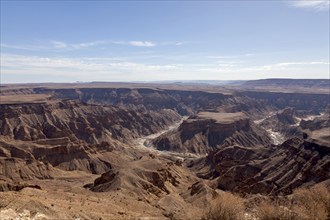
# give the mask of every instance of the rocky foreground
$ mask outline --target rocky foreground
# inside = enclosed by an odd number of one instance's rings
[[[314,101],[315,94],[308,96],[293,94],[293,101],[286,93],[280,98],[278,93],[257,95],[252,92],[236,92],[228,93],[149,88],[56,88],[55,87],[6,88],[1,92],[0,137],[0,217],[4,218],[65,219],[125,219],[132,218],[195,219],[203,216],[215,201],[231,193],[238,193],[248,201],[279,197],[288,198],[299,189],[320,185],[330,187],[330,142],[329,95],[322,94]],[[252,208],[244,205],[244,219],[258,218]],[[301,103],[315,103],[310,106]]]

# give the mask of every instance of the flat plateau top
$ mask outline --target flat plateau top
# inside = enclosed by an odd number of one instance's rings
[[[200,91],[212,93],[232,94],[233,90],[218,85],[198,84],[194,85],[188,84],[175,84],[147,83],[110,82],[93,82],[91,83],[39,83],[31,84],[8,84],[0,85],[0,95],[2,91],[3,92],[22,89],[32,89],[37,88],[54,89],[81,89],[86,88],[95,89],[99,88],[100,89],[112,88],[143,89],[168,90],[191,91]]]
[[[230,123],[239,120],[248,119],[248,118],[243,112],[231,113],[210,112],[200,112],[197,114],[197,118],[202,119],[212,119],[216,120],[217,123]]]
[[[41,94],[21,94],[19,95],[12,95],[0,96],[0,104],[14,104],[33,103],[40,103],[49,102],[49,100],[47,100],[50,96],[51,95]]]

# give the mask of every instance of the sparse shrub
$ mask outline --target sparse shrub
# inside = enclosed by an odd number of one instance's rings
[[[223,193],[217,198],[215,202],[211,207],[209,211],[201,218],[204,220],[239,220],[244,219],[244,212],[245,208],[243,199],[241,197],[234,195],[230,193]]]
[[[255,200],[255,202],[247,200],[246,206],[244,205],[244,201],[241,197],[228,193],[224,193],[215,199],[213,204],[210,209],[202,218],[204,220],[231,220],[246,219],[244,215],[246,208],[247,214],[253,217],[253,219],[264,220],[330,220],[330,190],[323,185],[317,185],[310,188],[302,188],[294,190],[293,194],[289,196],[269,197],[265,196]]]
[[[266,200],[260,203],[255,207],[256,213],[256,217],[261,220],[296,220],[300,219],[313,220],[325,220],[329,219],[330,207],[330,193],[328,189],[324,186],[319,185],[311,188],[302,188],[295,190],[293,194],[285,201],[281,201],[278,199],[274,201]]]
[[[325,186],[321,185],[317,185],[310,188],[303,188],[295,190],[293,194],[294,211],[301,214],[302,218],[320,220],[330,219],[330,192]]]
[[[263,220],[297,220],[301,219],[298,214],[294,212],[288,207],[280,205],[276,202],[264,201],[256,207],[256,215],[258,219]]]

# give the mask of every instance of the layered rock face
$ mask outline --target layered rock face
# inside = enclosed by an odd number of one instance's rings
[[[143,109],[138,109],[130,110],[122,108],[116,108],[78,103],[74,101],[62,101],[58,102],[43,104],[27,104],[22,106],[8,105],[1,105],[2,113],[0,116],[0,135],[17,140],[30,141],[34,141],[44,139],[50,139],[67,137],[72,141],[76,141],[80,140],[89,143],[96,144],[109,139],[114,139],[126,142],[141,135],[147,135],[155,132],[180,119],[179,115],[173,111],[169,110],[163,110],[159,112],[146,111]]]
[[[249,146],[268,145],[270,144],[270,140],[265,131],[259,128],[242,112],[233,113],[205,112],[201,112],[190,117],[182,123],[178,129],[168,132],[153,140],[152,143],[157,149],[162,150],[173,151],[185,153],[207,154],[211,149],[220,148],[224,146],[230,146],[236,144],[243,146]]]
[[[0,176],[11,179],[52,178],[55,174],[60,173],[54,167],[64,170],[81,170],[92,173],[102,173],[108,171],[112,166],[112,162],[116,156],[111,152],[115,149],[123,151],[123,146],[132,142],[135,138],[153,133],[165,128],[181,118],[176,112],[164,109],[158,112],[148,111],[143,108],[126,109],[124,108],[114,108],[109,106],[91,105],[84,104],[76,101],[53,101],[48,103],[34,103],[21,105],[7,104],[1,105],[0,126]]]
[[[2,113],[0,116],[0,135],[16,140],[31,141],[35,141],[45,139],[56,139],[56,141],[62,141],[58,139],[65,137],[74,142],[81,141],[92,144],[97,144],[110,139],[115,139],[124,142],[128,142],[134,138],[156,132],[170,124],[180,119],[180,116],[175,112],[171,110],[163,110],[159,112],[148,111],[143,108],[126,109],[124,108],[115,108],[108,106],[89,105],[73,101],[60,101],[58,102],[40,104],[10,105],[1,105]]]
[[[297,111],[292,108],[286,108],[286,109],[279,111],[275,114],[261,121],[259,124],[269,132],[275,132],[281,135],[283,140],[289,139],[294,137],[298,137],[302,138],[308,136],[309,136],[318,141],[321,141],[324,146],[324,144],[328,145],[330,140],[330,120],[329,113],[315,114],[315,112],[303,111]]]
[[[1,91],[1,95],[23,96],[22,101],[15,104],[1,104],[0,125],[0,177],[7,180],[14,180],[40,178],[53,178],[61,174],[61,170],[80,170],[90,173],[99,174],[109,171],[118,160],[123,161],[132,156],[134,158],[136,153],[125,149],[125,145],[130,145],[136,138],[154,133],[164,129],[180,119],[181,115],[190,114],[198,109],[220,109],[224,111],[235,109],[251,110],[252,106],[256,106],[252,111],[263,112],[264,108],[253,100],[238,96],[204,92],[146,89],[95,88],[67,89],[31,88]],[[26,95],[32,98],[34,94],[43,95],[48,99],[33,102],[23,100]]]
[[[304,119],[300,121],[300,126],[303,130],[306,133],[315,141],[323,145],[329,146],[330,148],[330,115],[329,113],[325,113],[324,115],[317,117],[313,118],[310,120],[308,119]]]
[[[308,129],[311,131],[312,131],[324,128],[330,127],[330,113],[325,113],[324,115],[317,117],[315,117],[311,119],[302,119],[300,122],[300,127],[303,129]]]
[[[204,178],[216,178],[214,179],[219,189],[248,193],[256,193],[276,195],[277,194],[291,194],[292,190],[301,186],[305,186],[312,185],[316,183],[324,181],[330,178],[330,148],[316,143],[311,140],[304,140],[296,137],[286,141],[281,145],[268,148],[263,147],[251,148],[236,146],[231,146],[211,152],[206,159],[203,166],[208,164],[211,168],[207,171],[199,172],[198,175]]]
[[[275,79],[269,79],[253,80],[245,82],[240,86],[244,87],[258,89],[263,89],[267,90],[276,89],[290,89],[294,91],[297,90],[302,90],[304,89],[308,91],[310,89],[319,90],[324,89],[325,91],[329,90],[329,88],[330,80],[328,79],[284,79],[277,78],[279,79],[273,78]]]
[[[93,88],[51,89],[40,88],[11,91],[15,94],[47,94],[47,103],[1,104],[0,125],[0,180],[23,180],[37,178],[54,178],[61,175],[63,171],[79,170],[94,174],[103,174],[88,186],[92,191],[111,191],[123,189],[143,196],[149,194],[161,197],[172,192],[195,195],[199,192],[212,192],[199,178],[207,179],[219,189],[230,190],[238,192],[271,194],[288,193],[295,188],[329,179],[329,115],[307,120],[301,120],[299,128],[295,109],[287,108],[264,120],[259,126],[251,120],[268,111],[267,103],[278,108],[289,106],[316,111],[322,110],[326,105],[326,95],[316,98],[313,94],[304,101],[305,96],[295,94],[291,96],[271,93],[255,94],[248,98],[241,93],[233,94],[136,88]],[[128,148],[140,137],[158,132],[181,119],[181,115],[191,115],[178,128],[163,134],[150,142],[160,151],[173,151],[177,154],[162,152],[147,159],[144,154],[146,149]],[[208,156],[189,163],[190,171],[185,166],[187,161],[176,163],[167,159],[175,155],[186,156],[179,153],[191,153]],[[277,146],[271,144],[268,129],[284,134],[289,140]],[[3,189],[16,188],[6,184]],[[196,172],[198,177],[193,176],[191,170]]]
[[[198,105],[203,107],[210,106],[212,107],[221,105],[223,101],[231,97],[230,95],[214,94],[212,98],[209,93],[204,92],[182,91],[162,90],[158,89],[140,88],[133,89],[129,88],[78,88],[76,89],[35,89],[35,93],[39,94],[40,93],[53,94],[53,97],[61,99],[71,99],[80,100],[86,103],[93,104],[103,104],[115,106],[126,106],[130,107],[135,106],[143,106],[150,110],[158,110],[166,108],[175,110],[182,115],[187,115],[192,113]],[[211,98],[214,101],[209,102]]]
[[[310,93],[317,94],[315,93],[324,94],[329,94],[330,90],[329,83],[330,85],[330,79],[261,79],[259,80],[252,80],[244,82],[240,84],[240,88],[247,90],[256,91],[274,91],[291,93],[293,92]]]
[[[329,105],[330,93],[319,94],[293,93],[270,92],[258,91],[259,92],[253,91],[246,91],[241,93],[245,95],[245,96],[265,102],[269,106],[273,106],[279,109],[284,109],[288,107],[292,107],[298,110],[305,110],[324,111]]]
[[[64,99],[79,100],[85,103],[92,104],[96,104],[109,105],[119,107],[125,106],[130,108],[135,107],[143,107],[149,110],[153,110],[158,111],[164,109],[171,109],[177,112],[181,115],[190,115],[199,111],[214,111],[233,112],[242,111],[259,114],[264,112],[267,110],[267,106],[261,101],[249,98],[246,96],[238,93],[228,94],[204,92],[205,91],[191,91],[150,88],[75,88],[71,89],[33,88],[34,89],[7,90],[1,91],[0,95],[17,94],[45,94],[57,99]]]
[[[295,116],[295,112],[293,108],[287,108],[285,109],[280,111],[270,117],[267,118],[261,122],[261,125],[266,128],[271,128],[278,129],[284,126],[291,126],[297,124],[298,121]]]
[[[303,137],[303,133],[301,128],[297,125],[299,125],[299,120],[296,116],[297,112],[292,108],[286,108],[286,109],[278,111],[277,113],[263,120],[260,124],[262,127],[271,132],[276,132],[280,134],[283,138],[281,138],[285,140],[294,137]]]

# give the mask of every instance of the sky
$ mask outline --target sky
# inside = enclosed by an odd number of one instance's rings
[[[9,1],[1,0],[1,83],[46,82],[135,81],[184,80],[244,80],[270,78],[330,78],[329,67],[329,29],[329,0],[309,1],[140,1]]]

